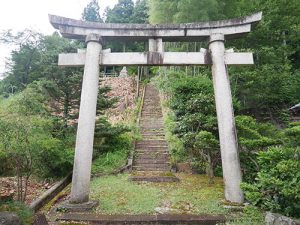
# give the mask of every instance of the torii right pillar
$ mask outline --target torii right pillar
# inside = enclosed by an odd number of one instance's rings
[[[222,162],[223,176],[225,187],[225,199],[231,202],[239,203],[243,203],[244,200],[243,193],[240,186],[242,180],[239,156],[235,123],[231,91],[230,86],[230,82],[225,62],[225,51],[224,40],[225,42],[224,34],[210,34],[209,46],[212,62],[212,71],[214,88],[216,107],[218,122],[219,137],[220,143]]]

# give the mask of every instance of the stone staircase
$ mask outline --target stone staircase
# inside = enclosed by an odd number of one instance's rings
[[[136,141],[133,163],[133,172],[130,180],[138,181],[165,182],[175,181],[179,181],[170,171],[171,169],[169,151],[167,142],[165,138],[162,110],[160,104],[160,100],[158,91],[152,84],[148,84],[145,88],[144,100],[141,113],[140,122],[140,129],[142,137],[142,140]]]

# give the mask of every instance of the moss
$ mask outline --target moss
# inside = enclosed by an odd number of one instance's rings
[[[50,201],[41,209],[41,211],[46,213],[49,212],[52,207],[53,206],[61,199],[68,195],[70,191],[70,186],[69,186],[63,190],[59,193]]]
[[[223,186],[221,178],[216,178],[216,181],[214,185],[208,184],[207,177],[200,175],[195,175],[177,174],[181,181],[177,183],[135,183],[128,180],[129,175],[125,174],[123,175],[102,177],[93,180],[91,186],[91,198],[100,200],[102,204],[95,210],[99,213],[108,214],[156,214],[156,207],[168,207],[172,213],[186,213],[203,214],[207,213],[218,214],[227,212],[220,203],[223,197]],[[165,173],[159,175],[172,176],[174,175],[171,173]],[[141,175],[141,173],[135,173],[135,175]]]

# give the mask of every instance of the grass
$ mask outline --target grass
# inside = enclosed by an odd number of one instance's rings
[[[95,210],[99,213],[108,214],[155,214],[158,207],[163,208],[167,208],[174,213],[191,213],[200,214],[211,213],[218,214],[227,212],[219,203],[223,195],[222,179],[217,178],[214,185],[209,185],[206,176],[198,175],[179,175],[181,182],[175,183],[135,183],[128,180],[128,175],[124,175],[110,176],[94,179],[91,185],[91,197],[94,199],[99,199],[101,205]]]
[[[92,168],[92,175],[95,176],[106,174],[110,174],[121,168],[121,167],[126,165],[129,153],[131,151],[132,147],[132,137],[128,134],[122,134],[117,140],[112,143],[110,143],[110,148],[109,146],[110,151],[104,153],[99,156],[93,161]]]
[[[157,214],[157,211],[165,210],[170,214],[224,214],[228,220],[228,224],[235,225],[264,225],[264,214],[254,207],[248,206],[241,211],[232,210],[223,208],[223,183],[222,178],[215,178],[214,184],[208,184],[208,178],[204,175],[175,174],[180,178],[180,182],[176,183],[139,183],[128,181],[129,175],[127,174],[113,176],[107,176],[93,179],[91,185],[91,199],[95,199],[99,200],[100,204],[95,210],[96,213],[101,214],[117,215],[121,214],[136,215],[146,215]]]
[[[112,152],[108,152],[100,155],[97,159],[93,161],[92,168],[92,174],[93,176],[97,176],[103,174],[109,174],[115,172],[116,169],[120,168],[126,164],[128,156],[128,152],[125,148],[124,150]]]

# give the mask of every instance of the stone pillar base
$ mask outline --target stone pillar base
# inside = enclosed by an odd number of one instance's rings
[[[84,212],[89,211],[98,206],[99,204],[99,202],[95,200],[93,200],[83,203],[76,204],[68,202],[70,201],[68,200],[67,200],[57,207],[57,211],[68,212]]]

